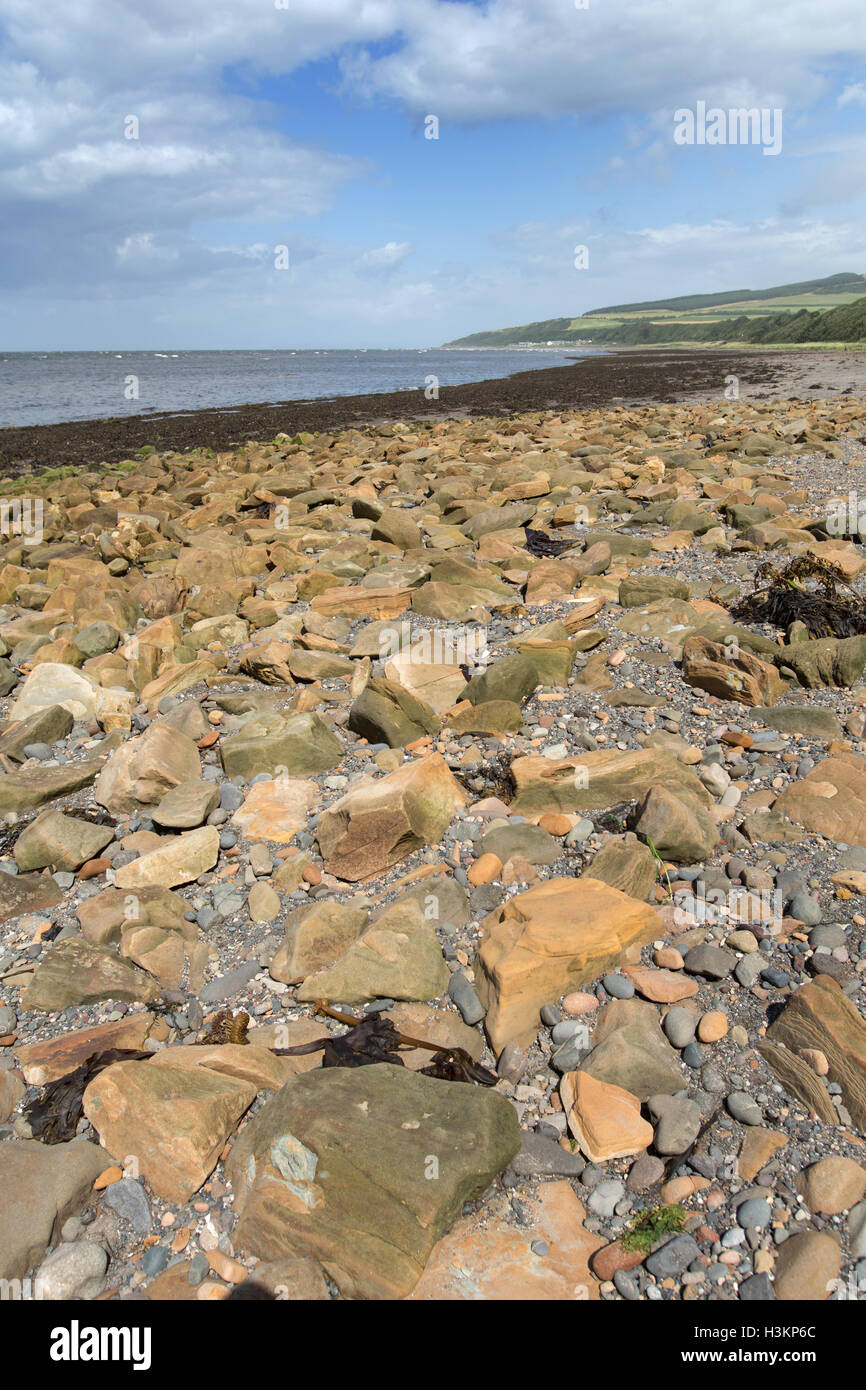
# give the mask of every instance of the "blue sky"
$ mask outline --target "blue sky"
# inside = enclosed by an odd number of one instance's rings
[[[232,347],[428,346],[477,330],[567,314],[610,303],[716,289],[755,287],[866,267],[862,229],[866,210],[866,32],[860,0],[731,0],[721,9],[672,0],[522,0],[287,0],[285,9],[268,0],[68,0],[59,9],[34,0],[0,0],[0,347],[9,350]],[[698,104],[782,111],[782,150],[774,157],[757,145],[679,146],[673,138],[675,112]],[[589,247],[589,267],[574,268],[577,245]],[[439,121],[439,139],[424,138],[429,115]],[[131,115],[138,120],[138,139],[124,137]],[[289,269],[274,266],[284,245]]]

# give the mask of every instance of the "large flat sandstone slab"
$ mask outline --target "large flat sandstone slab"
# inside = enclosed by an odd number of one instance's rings
[[[484,920],[485,937],[476,961],[476,988],[488,1012],[485,1024],[491,1044],[498,1053],[510,1040],[527,1045],[539,1025],[540,1008],[620,963],[629,947],[643,945],[661,932],[661,921],[655,909],[596,879],[553,878],[511,899]]]

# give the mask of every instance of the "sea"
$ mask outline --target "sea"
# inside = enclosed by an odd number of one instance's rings
[[[474,350],[463,348],[212,351],[0,352],[0,427],[52,424],[78,420],[115,419],[164,412],[183,414],[199,409],[236,407],[408,390],[428,393],[428,399],[437,399],[450,386],[504,377],[517,372],[565,365],[569,360],[593,354],[593,349],[581,346]]]

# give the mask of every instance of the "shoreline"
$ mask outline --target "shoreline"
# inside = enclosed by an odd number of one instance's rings
[[[441,389],[439,400],[427,402],[418,390],[329,397],[267,405],[245,404],[229,407],[4,428],[0,432],[0,472],[5,478],[60,467],[80,467],[120,461],[149,446],[161,451],[201,448],[228,450],[251,440],[272,439],[277,433],[332,432],[402,420],[417,422],[478,416],[497,417],[532,411],[583,410],[657,403],[679,403],[717,398],[723,403],[727,376],[739,377],[740,399],[817,399],[844,393],[866,395],[866,355],[854,349],[813,349],[820,357],[794,350],[760,351],[752,345],[722,350],[625,347],[584,358],[560,367],[537,369]]]

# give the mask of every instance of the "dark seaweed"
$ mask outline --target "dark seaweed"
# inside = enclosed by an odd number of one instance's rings
[[[551,537],[546,533],[524,526],[525,541],[526,549],[532,555],[539,558],[550,558],[559,556],[566,551],[574,548],[579,542],[574,539],[557,540]]]
[[[753,591],[732,608],[732,615],[737,619],[770,625],[786,631],[793,622],[802,622],[813,638],[844,638],[866,633],[866,601],[846,579],[842,571],[830,563],[808,555],[795,558],[783,569],[766,562],[756,569]],[[812,587],[804,587],[812,581]]]
[[[90,1055],[79,1067],[43,1087],[40,1096],[25,1106],[24,1115],[30,1125],[33,1137],[47,1144],[57,1144],[74,1138],[83,1112],[83,1096],[88,1085],[101,1071],[117,1062],[150,1059],[152,1053],[125,1049],[110,1049]]]
[[[323,1053],[323,1067],[356,1067],[385,1062],[394,1065],[404,1066],[398,1048],[423,1048],[435,1054],[430,1064],[421,1070],[421,1074],[444,1080],[492,1086],[497,1084],[498,1077],[473,1059],[461,1048],[450,1049],[400,1033],[391,1021],[378,1016],[359,1019],[350,1014],[330,1009],[327,1005],[318,1004],[318,1011],[349,1025],[349,1032],[337,1038],[329,1036],[290,1048],[272,1050],[278,1055],[284,1056],[308,1054],[321,1049]]]

